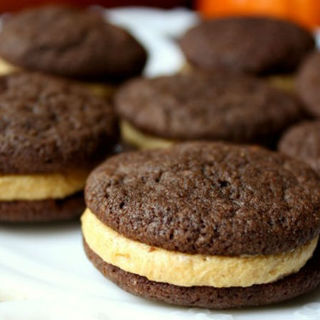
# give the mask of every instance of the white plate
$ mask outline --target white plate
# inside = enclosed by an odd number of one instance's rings
[[[5,301],[0,304],[0,320],[65,320],[69,319],[84,320],[132,319],[173,320],[187,319],[200,320],[236,320],[247,319],[264,320],[272,318],[279,320],[320,320],[320,290],[289,302],[263,308],[244,309],[240,311],[213,311],[173,307],[168,305],[153,303],[133,296],[121,290],[106,279],[87,261],[83,250],[79,223],[68,223],[66,224],[13,226],[9,225],[0,225],[0,301]],[[183,59],[174,39],[197,18],[189,12],[183,10],[167,11],[144,9],[122,9],[110,11],[110,17],[115,22],[130,28],[141,40],[149,50],[151,57],[145,72],[149,76],[159,74],[175,72],[183,65]]]

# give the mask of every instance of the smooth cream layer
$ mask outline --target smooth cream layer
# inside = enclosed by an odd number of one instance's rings
[[[20,68],[13,65],[9,63],[5,60],[1,58],[0,59],[0,76],[8,75],[9,74],[21,70]]]
[[[116,86],[110,84],[102,83],[104,84],[93,82],[95,83],[85,82],[81,82],[81,84],[88,88],[94,95],[99,97],[106,98],[111,98],[115,92],[116,90]]]
[[[90,83],[92,82],[80,82],[78,83],[86,87],[95,95],[100,97],[107,98],[111,97],[114,93],[116,89],[116,87],[110,84],[100,83],[96,82]],[[15,72],[16,72],[23,70],[19,67],[13,65],[1,58],[0,59],[0,76],[8,75],[9,74]]]
[[[83,189],[88,175],[88,171],[74,171],[67,171],[63,173],[37,174],[11,175],[0,175],[0,201],[31,200],[57,199],[64,198],[77,192]]]
[[[279,89],[286,90],[284,91],[293,92],[295,89],[294,75],[272,75],[267,77],[268,80],[271,85]]]
[[[174,141],[156,137],[144,133],[135,128],[131,124],[126,121],[122,120],[120,123],[120,127],[122,139],[127,143],[140,149],[150,149],[163,148],[167,148],[171,146],[175,143]]]
[[[290,252],[275,255],[261,256],[242,256],[238,257],[216,256],[209,256],[197,254],[188,254],[161,249],[128,239],[113,230],[101,222],[88,208],[82,216],[82,230],[84,238],[89,247],[105,262],[116,266],[125,271],[143,276],[152,281],[187,287],[194,286],[231,287],[247,287],[256,284],[270,283],[300,270],[312,255],[317,245],[318,237],[307,244]]]

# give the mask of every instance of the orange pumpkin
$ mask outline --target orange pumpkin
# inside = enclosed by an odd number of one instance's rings
[[[217,17],[235,15],[267,15],[282,18],[290,19],[311,28],[313,28],[320,25],[320,0],[197,0],[197,7],[204,17]]]

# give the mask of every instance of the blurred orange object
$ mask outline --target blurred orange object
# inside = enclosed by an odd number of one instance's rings
[[[197,0],[197,9],[201,12],[204,17],[216,17],[240,15],[258,15],[271,16],[293,20],[310,28],[313,28],[320,25],[320,0]]]

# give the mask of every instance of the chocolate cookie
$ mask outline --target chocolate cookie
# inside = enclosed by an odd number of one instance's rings
[[[0,34],[0,56],[11,64],[21,68],[75,78],[98,80],[105,79],[114,80],[127,78],[141,73],[146,61],[146,51],[127,31],[105,22],[101,13],[76,8],[60,6],[49,6],[23,11],[14,15],[6,21]]]
[[[0,182],[1,193],[0,206],[0,221],[48,220],[66,218],[80,213],[83,206],[83,200],[78,196],[73,199],[72,195],[82,190],[87,174],[95,164],[104,159],[107,154],[111,153],[118,139],[118,133],[117,122],[112,107],[103,100],[94,96],[82,86],[76,85],[68,81],[36,73],[21,72],[0,78],[0,169],[1,173]],[[44,199],[38,199],[38,192],[32,188],[41,184],[42,191],[49,197]]]
[[[62,199],[49,199],[34,201],[14,201],[0,202],[0,221],[5,222],[44,222],[69,220],[78,217],[81,212],[82,212],[85,205],[82,191]]]
[[[320,173],[320,121],[308,121],[296,125],[291,128],[284,134],[279,143],[279,151],[287,155],[305,162],[311,166],[316,172]]]
[[[302,116],[299,104],[293,96],[266,85],[262,80],[247,76],[217,73],[211,76],[198,73],[181,74],[150,79],[141,78],[130,81],[119,90],[115,97],[115,103],[116,111],[124,122],[129,124],[138,134],[175,141],[204,139],[209,140],[222,140],[241,143],[258,143],[270,145],[277,137],[282,130]],[[142,145],[123,130],[123,138],[128,142],[143,147]]]
[[[222,69],[259,74],[265,74],[287,72],[291,72],[295,70],[307,53],[315,47],[315,42],[311,33],[299,26],[291,22],[274,18],[258,17],[229,17],[209,20],[204,21],[187,32],[180,41],[181,47],[188,61],[194,66],[209,71]]]
[[[296,83],[297,90],[300,97],[304,103],[305,107],[312,116],[320,117],[320,94],[319,90],[320,82],[320,52],[315,52],[309,56],[302,65],[297,76]]]
[[[176,304],[214,308],[236,307],[265,304],[285,300],[313,289],[320,283],[320,268],[318,254],[311,258],[317,244],[320,227],[319,207],[320,203],[320,178],[307,165],[280,154],[257,147],[231,145],[220,143],[195,142],[182,144],[166,149],[125,153],[111,158],[93,171],[88,179],[85,191],[86,203],[88,208],[82,218],[83,236],[88,257],[106,276],[129,292],[146,297]],[[289,270],[288,265],[296,267]],[[266,268],[266,275],[261,275]]]
[[[85,168],[102,159],[106,153],[111,150],[117,139],[117,129],[116,118],[110,105],[93,95],[83,87],[74,85],[70,82],[36,73],[19,73],[0,78],[0,170],[2,174],[20,173],[53,172],[74,168],[76,159],[76,166]]]

